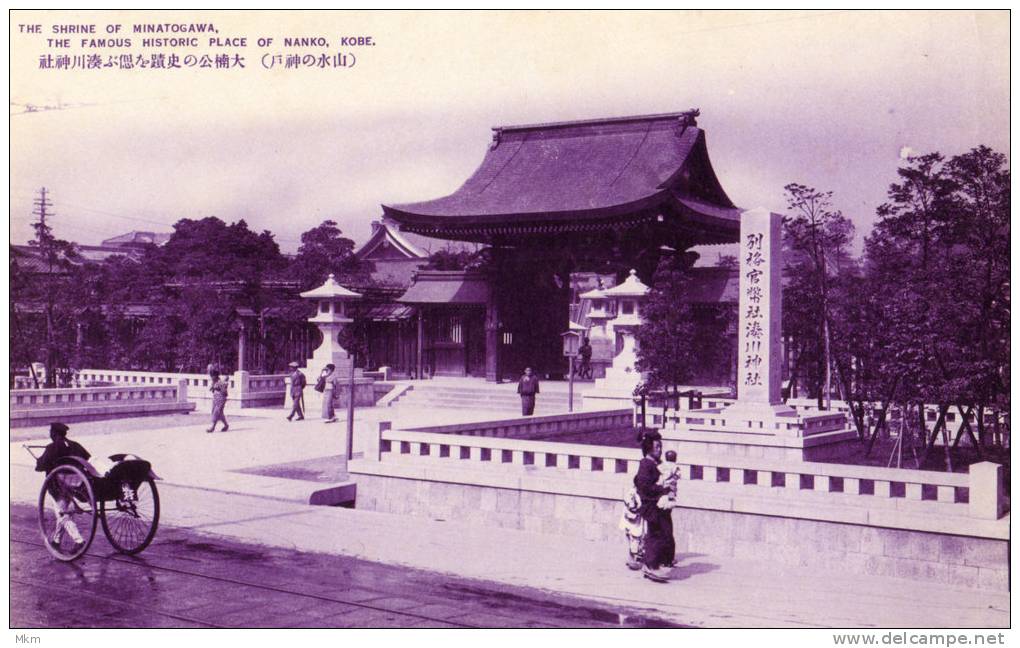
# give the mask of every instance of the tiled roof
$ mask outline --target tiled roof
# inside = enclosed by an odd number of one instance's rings
[[[162,233],[143,231],[133,231],[125,234],[102,241],[102,246],[121,246],[128,245],[143,246],[149,244],[162,245],[168,241],[171,236],[171,233]]]
[[[481,275],[462,271],[427,271],[418,273],[413,284],[397,301],[410,304],[486,304],[489,297],[489,285]]]
[[[411,228],[418,232],[444,236],[457,228],[576,223],[583,221],[643,217],[667,211],[698,216],[690,224],[701,224],[708,240],[735,240],[739,225],[739,213],[722,189],[709,163],[704,135],[688,112],[658,115],[495,129],[494,142],[478,169],[453,195],[417,203],[383,206],[386,216],[400,223],[404,232]]]

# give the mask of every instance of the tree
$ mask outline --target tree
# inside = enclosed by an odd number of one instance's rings
[[[796,361],[798,369],[806,366],[811,358],[815,359],[811,382],[820,405],[831,397],[831,335],[832,321],[829,304],[830,285],[834,274],[848,263],[847,249],[853,238],[854,228],[851,222],[831,205],[832,192],[821,192],[811,187],[795,183],[785,185],[789,214],[784,219],[784,234],[786,273],[792,279],[785,290],[784,319],[784,330],[799,342],[801,348]]]
[[[434,252],[430,255],[426,268],[432,270],[447,271],[466,270],[484,267],[488,260],[488,256],[482,251],[472,251],[464,249],[457,250],[449,247],[445,247]]]
[[[1010,309],[1010,174],[1005,156],[985,146],[980,146],[951,159],[944,169],[953,189],[949,199],[954,218],[955,261],[951,278],[953,295],[964,297],[955,312],[960,316],[956,328],[962,336],[958,344],[967,351],[955,373],[965,381],[963,388],[977,406],[977,419],[979,438],[984,434],[983,408],[987,405],[995,405],[1002,411],[1009,410]]]
[[[31,224],[36,235],[28,244],[33,248],[35,259],[22,258],[20,264],[12,254],[11,273],[12,324],[19,348],[18,360],[29,363],[42,358],[46,369],[45,387],[56,387],[58,368],[66,369],[69,365],[75,338],[75,309],[79,302],[75,294],[76,283],[70,279],[71,271],[82,261],[73,244],[55,236],[47,218],[53,215],[47,193],[44,187],[34,203],[37,220]],[[40,307],[44,321],[44,330],[34,332],[31,318],[18,311],[18,303],[25,304],[34,303]]]
[[[946,464],[952,467],[945,421],[949,408],[956,407],[964,423],[963,429],[980,453],[984,408],[993,403],[1001,407],[1008,398],[1009,300],[1008,287],[1009,249],[1009,176],[1005,157],[983,146],[947,161],[939,152],[908,158],[888,192],[889,200],[878,209],[879,221],[865,243],[864,286],[869,300],[867,321],[852,316],[853,305],[848,304],[846,348],[839,366],[859,385],[867,381],[859,367],[870,366],[871,375],[883,375],[896,383],[895,396],[883,396],[883,405],[899,402],[908,436],[916,429],[921,435],[922,447],[930,449],[937,433],[944,435]],[[930,434],[925,419],[925,404],[936,404],[939,410]],[[976,408],[979,434],[976,438],[968,420]],[[878,344],[879,354],[871,353]]]
[[[283,297],[268,284],[286,271],[287,263],[269,231],[253,232],[243,219],[229,225],[214,216],[199,220],[184,219],[175,224],[173,235],[164,246],[150,251],[153,258],[154,280],[168,300],[161,306],[185,324],[179,338],[178,361],[190,371],[203,371],[210,362],[223,367],[236,366],[239,311],[248,311],[260,319],[264,311],[278,306]]]
[[[290,277],[299,281],[303,290],[308,290],[322,284],[330,274],[334,274],[338,281],[349,283],[357,277],[362,268],[354,254],[354,241],[345,237],[335,221],[326,220],[316,227],[303,233],[298,253],[291,263],[288,272]]]
[[[690,279],[689,269],[694,260],[685,256],[666,257],[661,260],[653,277],[651,289],[642,306],[642,326],[637,329],[638,356],[637,369],[648,375],[646,388],[677,391],[678,386],[690,380],[695,354],[695,324],[692,306],[688,300]]]

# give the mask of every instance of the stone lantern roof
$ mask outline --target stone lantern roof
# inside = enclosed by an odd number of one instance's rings
[[[301,293],[300,296],[307,299],[340,299],[344,300],[361,299],[362,295],[345,288],[335,281],[335,275],[331,273],[322,285],[314,289]]]
[[[614,298],[629,297],[638,298],[647,296],[650,289],[648,286],[642,283],[636,274],[636,270],[631,269],[628,278],[620,284],[612,288],[602,290],[599,296],[603,298]]]

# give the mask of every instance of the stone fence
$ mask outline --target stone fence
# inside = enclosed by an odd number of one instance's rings
[[[660,429],[666,426],[675,425],[678,418],[696,410],[690,409],[688,397],[681,396],[679,400],[680,409],[667,409],[653,400],[646,402],[645,413],[646,425]],[[853,427],[849,405],[844,401],[836,399],[831,400],[829,410],[820,410],[817,399],[801,398],[791,398],[785,402],[802,415],[818,415],[827,411],[845,416],[847,427]],[[987,430],[1003,443],[1008,444],[1009,436],[1009,414],[986,408],[984,412],[985,425]],[[951,440],[964,428],[964,416],[953,406],[946,414],[945,421]],[[701,398],[701,409],[719,409],[735,403],[735,399],[718,395],[707,394]],[[938,405],[925,405],[925,426],[929,432],[933,430],[938,417]],[[892,405],[886,422],[898,421],[900,416],[900,406]],[[971,424],[975,434],[977,434],[976,422],[977,414],[976,410],[969,413],[966,418]],[[634,422],[636,426],[641,424],[641,408],[639,403],[634,406]],[[871,403],[871,408],[876,409],[881,408],[881,403]],[[890,431],[895,435],[898,428],[890,425]],[[866,413],[865,420],[869,425],[873,422]],[[936,444],[942,443],[942,439],[938,438]]]
[[[498,420],[413,428],[407,428],[407,431],[426,433],[450,434],[521,439],[550,438],[558,435],[620,428],[631,425],[631,412],[627,409],[619,409],[565,414],[532,416]]]
[[[77,372],[78,381],[84,385],[92,383],[113,383],[119,385],[150,385],[173,384],[181,380],[186,381],[189,387],[189,399],[200,406],[207,407],[211,405],[211,380],[208,374],[188,373],[172,373],[129,371],[102,369],[82,369]],[[243,370],[226,376],[229,384],[227,407],[253,407],[282,405],[284,400],[285,384],[286,375],[254,375]]]
[[[57,420],[67,423],[81,421],[175,413],[188,413],[195,409],[195,404],[188,401],[188,387],[186,381],[180,380],[175,384],[72,388],[11,390],[10,395],[10,407],[11,427],[23,427],[41,425]]]
[[[964,587],[1007,589],[1009,522],[1002,486],[1002,466],[990,463],[974,464],[966,474],[709,455],[680,457],[681,479],[674,525],[679,550],[845,569],[856,572],[951,583]],[[358,484],[357,507],[409,515],[424,515],[618,543],[624,556],[624,539],[617,526],[623,511],[622,496],[631,485],[640,460],[638,449],[491,437],[484,435],[393,430],[384,421],[365,449],[365,457],[350,464]]]

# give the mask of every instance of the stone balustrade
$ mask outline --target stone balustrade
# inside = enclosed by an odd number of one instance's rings
[[[522,439],[547,438],[562,434],[613,429],[629,426],[631,422],[630,409],[618,409],[564,414],[544,415],[497,420],[412,428],[407,428],[408,431],[427,433],[455,434]]]
[[[195,409],[195,405],[188,401],[188,383],[183,379],[172,385],[167,384],[72,388],[11,390],[10,395],[11,427],[24,427],[45,424],[55,420],[66,422],[173,413],[187,413]]]
[[[93,383],[111,383],[117,385],[158,385],[162,384],[175,385],[180,380],[185,380],[190,388],[210,387],[210,378],[208,374],[188,373],[153,372],[104,369],[82,369],[77,372],[77,380],[83,387]],[[236,387],[231,380],[230,388]]]
[[[682,457],[674,529],[678,551],[722,555],[801,566],[950,584],[956,587],[1007,590],[1009,582],[1009,515],[1004,515],[1003,466],[989,463],[972,464],[968,473],[948,473],[715,455]],[[357,508],[403,515],[417,515],[614,543],[625,556],[625,542],[618,525],[623,509],[622,496],[631,486],[641,457],[637,449],[484,436],[479,434],[435,433],[391,429],[389,422],[381,422],[361,458],[350,462],[350,472],[358,484]]]
[[[795,462],[726,455],[682,456],[678,462],[685,485],[697,486],[698,492],[726,497],[777,498],[805,505],[816,503],[841,507],[856,507],[922,514],[929,513],[992,520],[999,519],[1004,509],[1000,465],[986,462],[971,466],[968,474],[810,462]],[[641,458],[638,449],[486,436],[483,422],[441,428],[479,427],[475,432],[442,433],[391,429],[385,421],[366,449],[365,459],[381,462],[432,462],[473,471],[517,471],[529,474],[573,472],[584,478],[621,475],[633,478]],[[614,480],[612,493],[619,492],[619,482]]]
[[[736,402],[735,399],[714,395],[706,395],[701,399],[702,410],[691,410],[687,407],[688,397],[679,397],[680,409],[664,408],[661,404],[661,399],[650,399],[646,404],[645,413],[647,425],[659,429],[669,425],[675,425],[678,418],[689,413],[723,408]],[[790,398],[785,403],[802,415],[815,415],[827,412],[837,413],[846,417],[847,425],[852,426],[853,422],[850,416],[850,407],[844,400],[832,399],[828,410],[820,410],[817,399],[801,398]],[[985,425],[988,430],[1008,434],[1008,415],[986,408],[984,411]],[[946,424],[951,435],[955,436],[963,426],[963,417],[955,406],[946,415]],[[925,424],[928,431],[933,430],[938,417],[938,406],[929,404],[925,406]],[[892,406],[886,421],[897,421],[900,415],[899,406]],[[641,416],[640,405],[634,405],[634,425],[641,425]],[[968,417],[976,432],[976,409]],[[872,403],[871,408],[876,409],[880,407],[881,403]]]
[[[189,387],[189,397],[192,402],[205,407],[211,405],[211,380],[208,374],[151,372],[102,369],[83,369],[77,372],[78,381],[85,386],[91,383],[113,383],[119,385],[150,385],[175,384],[180,380],[186,381]],[[228,380],[228,407],[250,407],[279,405],[283,403],[287,376],[284,374],[254,375],[244,370],[223,376]]]

